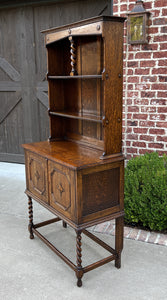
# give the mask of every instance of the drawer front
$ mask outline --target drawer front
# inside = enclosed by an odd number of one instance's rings
[[[27,189],[31,192],[36,196],[42,200],[46,202],[48,202],[48,186],[47,167],[47,159],[44,158],[38,155],[31,152],[27,152],[26,155],[26,163],[27,183]]]
[[[74,175],[73,171],[72,171],[66,167],[60,165],[51,161],[48,161],[48,166],[49,188],[49,197],[50,205],[58,211],[69,218],[72,219],[72,215],[74,214],[74,208],[75,188]]]

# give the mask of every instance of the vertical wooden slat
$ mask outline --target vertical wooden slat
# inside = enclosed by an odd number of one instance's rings
[[[106,147],[105,152],[106,154],[111,153],[120,153],[122,148],[122,142],[121,144],[122,134],[122,105],[123,77],[123,23],[114,22],[108,25],[107,22],[104,25],[104,35],[109,37],[104,40],[104,65],[105,71],[108,76],[104,81],[104,96],[107,100],[106,102],[104,98],[105,105],[104,110],[105,117],[109,124],[105,127],[104,134],[104,138]],[[105,62],[109,60],[113,62],[109,64]],[[112,102],[112,105],[109,104]],[[117,38],[119,35],[119,39]]]
[[[78,39],[78,43],[77,45],[78,49],[77,54],[77,61],[78,65],[77,67],[79,76],[80,75],[82,75],[82,69],[81,52],[81,43],[80,39]],[[79,104],[79,110],[82,114],[82,80],[81,78],[78,82],[78,92],[79,100],[78,98]],[[79,134],[83,135],[82,134],[83,130],[83,122],[80,120],[78,120],[78,130]]]
[[[8,158],[15,153],[17,157],[22,151],[20,144],[24,141],[23,138],[24,138],[22,129],[23,127],[22,109],[21,96],[20,70],[19,49],[18,44],[17,25],[17,21],[19,13],[18,11],[7,10],[5,15],[3,11],[0,11],[0,40],[4,42],[0,42],[0,84],[1,88],[0,93],[0,105],[1,109],[0,118],[0,160],[5,161],[5,153]]]
[[[20,12],[20,17],[18,21],[18,25],[20,29],[20,57],[22,62],[21,69],[22,85],[23,113],[25,125],[24,130],[25,142],[39,141],[39,124],[38,103],[36,97],[35,89],[36,83],[36,78],[35,61],[34,38],[33,10],[31,7],[28,7]]]
[[[101,74],[102,70],[101,61],[101,37],[98,37],[97,35],[97,55],[98,59],[97,64],[97,74]],[[101,114],[101,80],[97,79],[97,116],[100,116]],[[100,139],[101,135],[101,124],[97,124],[97,138]]]

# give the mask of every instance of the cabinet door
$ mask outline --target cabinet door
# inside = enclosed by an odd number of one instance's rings
[[[41,200],[48,202],[48,187],[47,168],[47,159],[44,158],[38,155],[31,152],[27,152],[26,155],[26,164],[27,184],[27,188],[32,194],[36,196]]]
[[[49,197],[50,205],[54,208],[59,212],[71,219],[73,219],[73,217],[75,210],[74,206],[75,192],[74,172],[68,168],[51,161],[49,161],[48,163],[48,167],[49,189]]]

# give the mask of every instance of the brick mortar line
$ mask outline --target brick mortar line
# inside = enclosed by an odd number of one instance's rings
[[[124,238],[133,240],[140,241],[148,243],[153,244],[164,246],[167,246],[167,234],[153,232],[140,229],[137,229],[136,235],[132,236],[131,234],[135,231],[136,231],[136,228],[124,226],[124,231],[125,233],[125,230],[129,231],[126,235],[124,234]],[[105,234],[110,234],[113,236],[115,236],[115,224],[110,224],[114,227],[112,229],[108,230],[108,228],[110,228],[109,223],[108,225],[104,227],[104,223],[94,226],[91,230],[94,232],[97,232]],[[145,235],[145,238],[141,238],[139,237],[143,234],[144,237]],[[96,228],[98,225],[98,230],[96,230]],[[151,237],[155,239],[151,240]],[[101,229],[100,227],[101,224]]]

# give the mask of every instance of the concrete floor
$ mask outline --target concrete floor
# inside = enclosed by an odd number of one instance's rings
[[[24,165],[3,163],[0,163],[0,273],[0,299],[5,300],[41,300],[45,299],[54,300],[73,300],[77,299],[82,300],[133,300],[167,300],[167,247],[161,246],[129,240],[124,240],[124,249],[122,255],[122,268],[119,270],[114,267],[114,262],[109,263],[99,268],[87,273],[83,277],[83,285],[80,289],[76,285],[75,273],[58,257],[45,245],[36,237],[33,241],[28,238],[27,225],[28,214],[27,211],[27,198],[24,193],[25,185]],[[66,230],[61,226],[60,222],[39,229],[42,233],[71,259],[75,262],[75,233],[69,226]],[[83,236],[83,249],[82,254],[83,266],[107,256],[108,252],[96,244],[87,237]],[[38,222],[50,218],[51,214],[34,202],[34,221]],[[100,238],[114,246],[114,237],[103,234],[97,234]]]

